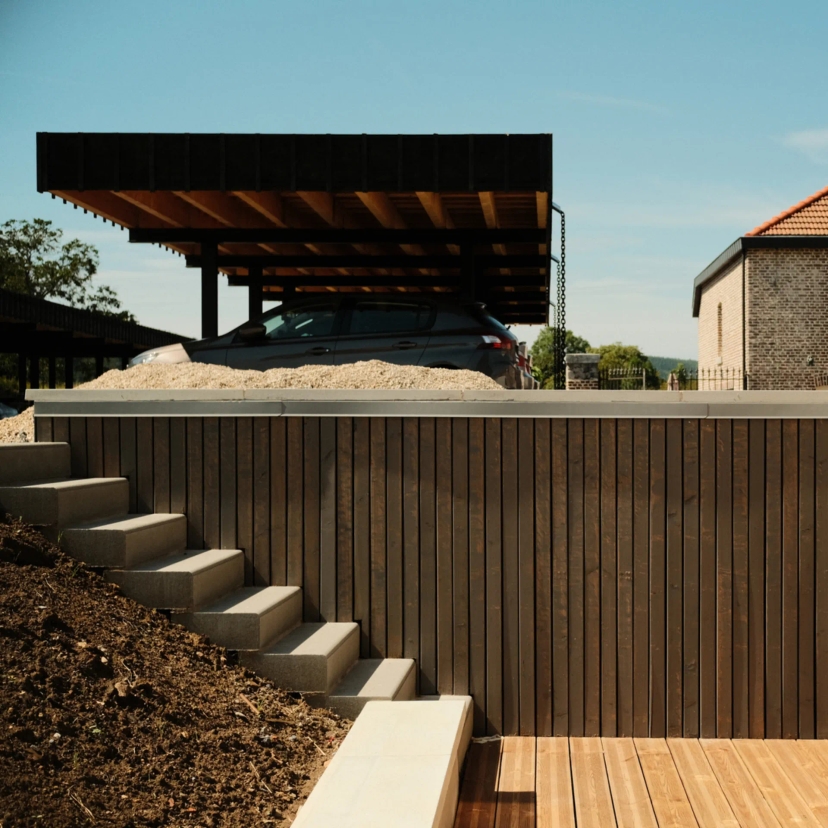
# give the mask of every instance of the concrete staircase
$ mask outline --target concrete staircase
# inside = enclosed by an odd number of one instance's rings
[[[227,648],[239,651],[241,663],[286,689],[304,693],[311,703],[329,707],[345,717],[355,718],[369,700],[409,700],[415,697],[415,665],[412,659],[359,659],[359,626],[355,623],[302,623],[302,599],[299,587],[244,587],[244,563],[242,550],[186,550],[186,517],[179,514],[128,514],[128,481],[124,478],[70,478],[70,448],[64,443],[35,443],[31,444],[0,444],[0,513],[8,513],[38,527],[69,554],[91,566],[107,569],[107,578],[118,584],[126,595],[147,606],[171,611],[173,620]]]

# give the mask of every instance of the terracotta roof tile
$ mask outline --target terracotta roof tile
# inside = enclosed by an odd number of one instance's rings
[[[828,186],[748,232],[746,236],[773,235],[828,235]]]

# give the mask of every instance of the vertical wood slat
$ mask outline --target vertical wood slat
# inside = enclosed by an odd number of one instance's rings
[[[153,511],[157,513],[170,513],[170,418],[153,418]],[[228,548],[233,548],[231,543]],[[235,468],[231,464],[231,469]]]
[[[716,544],[716,420],[702,420],[699,429],[699,657],[699,733],[702,738],[714,738],[717,732],[716,707],[717,684],[716,665],[716,599],[717,591]]]
[[[452,600],[453,587],[452,510],[452,472],[451,419],[439,418],[435,424],[435,434],[436,532],[437,572],[437,684],[438,692],[448,694],[453,693],[453,623]],[[418,594],[413,600],[419,601]]]
[[[286,534],[287,540],[286,585],[304,587],[304,504],[305,500],[304,489],[304,424],[301,418],[291,418],[287,420],[286,437],[286,460],[287,474],[286,499],[287,509]]]
[[[186,461],[187,465],[187,500],[186,504],[187,526],[187,542],[190,549],[204,549],[204,464],[203,431],[204,419],[199,417],[187,418],[185,425],[186,429],[187,451]]]
[[[815,718],[815,627],[816,621],[814,583],[816,574],[814,537],[815,515],[814,510],[815,450],[815,428],[813,419],[802,419],[800,423],[799,474],[799,633],[798,640],[799,649],[798,704],[799,716],[798,739],[813,739],[816,733]]]
[[[596,419],[583,420],[584,432],[584,577],[584,718],[584,732],[586,736],[599,736],[601,717],[601,532],[600,420]]]
[[[798,467],[799,449],[799,423],[793,420],[784,420],[782,426],[782,643],[782,738],[795,738],[798,734],[798,630],[797,625],[798,609],[798,532],[799,508],[798,495],[799,471]]]
[[[485,421],[485,447],[486,463],[485,473],[486,521],[486,655],[487,677],[486,700],[487,731],[490,735],[503,733],[503,710],[502,695],[503,691],[502,584],[501,503],[501,421],[488,417]]]
[[[650,737],[663,739],[667,733],[666,636],[666,436],[665,420],[650,420],[650,544],[649,573],[650,595]]]
[[[142,513],[151,513],[154,509],[153,476],[153,459],[154,455],[153,440],[153,422],[151,418],[141,417],[136,419],[136,494],[137,512]]]
[[[618,555],[618,469],[617,422],[612,419],[600,420],[600,483],[601,491],[600,514],[600,569],[601,577],[599,602],[600,624],[601,736],[616,737],[618,730],[618,689],[620,682],[618,653],[620,641],[618,622],[618,599],[621,583],[619,578]]]
[[[253,419],[248,417],[236,419],[236,461],[235,465],[236,477],[236,547],[242,550],[244,555],[244,581],[246,586],[252,586],[254,582],[253,517],[254,506],[253,475],[254,458],[253,453]]]
[[[86,418],[73,417],[69,419],[69,431],[70,447],[71,467],[72,475],[78,477],[87,477],[88,467],[86,445]]]
[[[517,421],[513,418],[503,418],[501,425],[501,441],[502,457],[501,461],[502,509],[501,525],[502,537],[502,569],[503,667],[502,674],[504,735],[517,735],[520,730],[519,708],[520,696],[519,608],[518,505],[518,446]]]
[[[369,430],[370,448],[370,599],[371,612],[370,633],[370,651],[372,657],[387,657],[387,589],[386,564],[386,419],[377,417],[370,420]]]
[[[338,581],[340,575],[337,564],[337,525],[338,497],[337,474],[337,420],[325,416],[319,420],[319,449],[320,461],[319,484],[319,505],[320,515],[319,546],[320,550],[319,577],[320,591],[319,604],[320,620],[330,622],[337,621],[337,603]]]
[[[370,505],[370,420],[366,418],[354,418],[353,423],[353,544],[352,550],[354,563],[353,574],[354,620],[360,624],[360,658],[370,658],[371,577],[370,544]]]
[[[666,617],[666,731],[668,737],[681,737],[683,728],[683,681],[684,677],[683,642],[683,539],[683,421],[676,419],[666,420],[666,456],[665,479],[666,503],[666,575],[665,579]]]
[[[765,627],[765,674],[766,678],[765,697],[765,737],[771,739],[780,739],[782,735],[782,586],[783,582],[782,555],[782,422],[778,420],[767,420],[765,424],[766,434],[766,486],[764,506],[765,522],[765,582],[766,586],[765,597],[766,622]]]
[[[336,489],[337,493],[336,522],[336,621],[355,621],[354,604],[355,580],[354,537],[354,426],[352,418],[345,417],[336,419]]]
[[[468,420],[468,493],[469,515],[468,537],[469,543],[469,689],[474,705],[474,732],[479,734],[486,733],[486,600],[485,491],[485,466],[484,421],[478,417]]]
[[[91,477],[104,477],[103,449],[103,426],[101,417],[90,417],[86,419],[86,438],[87,460],[88,475]]]
[[[568,422],[562,419],[554,419],[551,424],[551,434],[552,546],[552,672],[553,736],[569,736],[569,660],[568,643],[569,639],[568,578],[569,546],[568,505]]]
[[[137,460],[136,449],[136,418],[120,418],[119,428],[120,450],[120,476],[127,478],[129,486],[129,512],[134,514],[138,512],[137,503],[137,492],[136,469]],[[67,422],[67,439],[68,437],[68,419]]]
[[[468,695],[470,682],[469,629],[469,516],[468,419],[458,418],[452,422],[452,506],[453,618],[453,693],[457,695]]]
[[[321,617],[321,557],[320,538],[321,500],[320,461],[320,417],[306,417],[303,423],[304,456],[303,461],[304,498],[303,509],[303,617],[306,622],[318,622]]]
[[[699,679],[700,631],[700,573],[699,550],[700,539],[699,500],[699,420],[686,420],[683,424],[684,433],[683,446],[684,450],[683,481],[683,547],[684,551],[683,600],[683,721],[682,736],[698,739],[700,730]]]
[[[733,656],[733,738],[746,738],[749,733],[748,708],[748,550],[748,472],[749,453],[748,420],[733,420]]]
[[[103,477],[120,477],[120,420],[116,417],[105,417],[102,422],[103,434]]]
[[[717,436],[717,655],[717,738],[732,738],[732,572],[733,551],[732,547],[733,529],[732,496],[732,445],[731,422],[727,420],[716,420]]]
[[[766,444],[765,421],[756,419],[749,422],[748,477],[748,645],[747,659],[748,673],[748,735],[752,738],[765,738],[765,662],[766,639],[765,628],[765,516],[765,448]]]
[[[403,623],[403,656],[417,659],[421,651],[420,628],[420,599],[421,589],[420,566],[420,518],[419,514],[420,442],[420,422],[415,418],[404,418],[403,423],[403,597],[404,602]],[[450,427],[450,420],[441,421]]]
[[[56,442],[69,442],[69,418],[65,417],[57,417],[52,419],[52,440]]]
[[[184,418],[177,417],[170,420],[170,511],[174,514],[185,514],[187,506],[187,461],[186,422]]]
[[[258,586],[271,585],[271,510],[270,469],[271,450],[270,443],[270,424],[267,418],[260,417],[252,420],[253,480],[252,546],[253,550],[252,584]]]
[[[650,736],[649,721],[649,626],[650,622],[649,579],[649,545],[650,451],[649,422],[643,419],[635,419],[633,424],[633,614],[633,730],[636,737],[646,737]]]
[[[420,425],[419,460],[420,481],[419,524],[420,552],[420,581],[422,585],[420,600],[420,649],[421,693],[426,694],[437,694],[438,665],[437,660],[437,549],[436,516],[436,427],[434,418],[423,418]]]
[[[203,418],[203,512],[204,518],[203,527],[204,543],[207,548],[219,548],[221,543],[220,508],[221,497],[220,484],[220,449],[219,418]],[[139,419],[139,430],[141,424]]]
[[[815,708],[816,714],[816,738],[823,739],[828,737],[828,420],[820,419],[815,422],[815,577],[816,603],[815,609],[816,697]]]
[[[535,700],[536,710],[535,735],[548,738],[553,732],[553,706],[552,702],[553,672],[552,648],[553,644],[552,617],[552,499],[551,440],[550,419],[537,419],[535,423],[534,467],[535,547],[535,621],[536,649]]]
[[[633,528],[633,421],[628,419],[617,420],[616,500],[617,506],[616,530],[617,614],[617,649],[616,658],[617,666],[616,735],[620,737],[632,737],[633,733]]]
[[[403,544],[403,502],[402,421],[398,418],[389,418],[386,422],[387,456],[387,476],[386,527],[387,531],[386,566],[387,601],[386,605],[387,625],[387,657],[398,658],[403,656],[404,615]]]
[[[282,586],[288,585],[288,497],[289,473],[287,459],[288,454],[287,441],[288,430],[286,418],[271,419],[269,431],[270,447],[269,458],[270,498],[269,503],[270,525],[270,584]]]
[[[585,736],[584,618],[584,420],[573,419],[568,422],[568,443],[567,450],[568,472],[567,500],[568,510],[568,550],[569,556],[568,575],[569,633],[568,637],[569,655],[569,733],[573,736]]]
[[[528,418],[518,420],[518,509],[518,540],[519,674],[519,734],[529,736],[536,735],[536,648],[539,643],[536,622],[535,590],[536,576],[535,521],[536,508],[535,477],[535,422]]]
[[[52,418],[39,416],[34,419],[34,438],[35,442],[53,442],[53,422]]]
[[[219,495],[220,543],[222,549],[230,549],[237,548],[237,489],[236,466],[237,459],[236,442],[236,419],[225,417],[219,420]]]

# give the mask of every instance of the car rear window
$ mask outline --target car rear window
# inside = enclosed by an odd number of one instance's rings
[[[312,337],[323,337],[332,335],[337,309],[335,303],[327,304],[314,303],[313,305],[281,309],[262,320],[265,326],[267,339],[273,339]]]
[[[374,334],[422,330],[428,328],[432,314],[432,307],[425,303],[390,301],[361,301],[356,303],[352,311],[350,330],[350,334]]]

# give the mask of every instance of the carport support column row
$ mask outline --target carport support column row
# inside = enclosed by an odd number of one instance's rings
[[[218,336],[218,251],[216,242],[202,242],[201,247],[201,303],[202,317],[201,334],[203,338]]]
[[[263,285],[263,267],[260,265],[251,265],[248,269],[248,275],[252,281],[248,287],[249,295],[249,304],[248,317],[250,321],[258,321],[261,317],[263,313],[263,298],[264,294]]]

